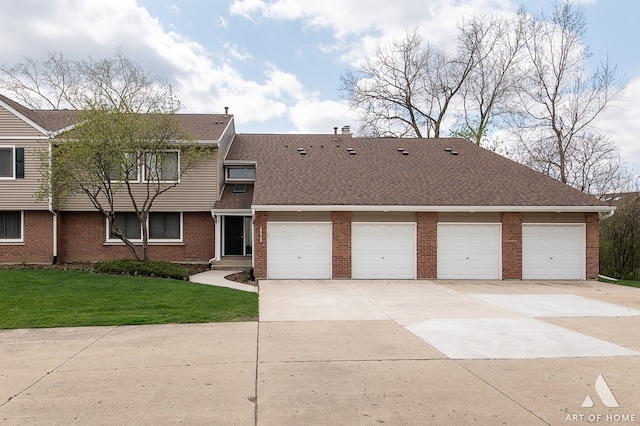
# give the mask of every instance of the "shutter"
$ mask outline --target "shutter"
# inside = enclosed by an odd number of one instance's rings
[[[24,148],[15,148],[15,160],[16,174],[16,178],[24,178]]]

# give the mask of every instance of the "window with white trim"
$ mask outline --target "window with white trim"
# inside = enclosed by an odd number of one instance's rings
[[[179,179],[179,151],[164,151],[157,153],[150,153],[145,155],[145,181],[171,182],[177,182]]]
[[[182,213],[178,212],[151,212],[148,217],[147,224],[149,242],[173,242],[182,241]],[[135,242],[142,242],[142,228],[140,222],[136,213],[126,212],[118,212],[115,216],[115,223],[129,240]],[[110,232],[107,220],[107,227],[108,241],[121,241],[113,234]]]
[[[120,163],[120,164],[115,165],[113,169],[109,173],[110,180],[115,182],[120,181],[124,181],[126,175],[128,182],[139,182],[139,178],[138,159],[136,153],[125,153],[124,158],[125,164]]]
[[[254,165],[248,165],[244,166],[226,166],[226,176],[227,180],[255,180],[256,174],[256,170]]]
[[[21,211],[0,211],[0,244],[4,242],[21,242],[23,238],[22,231],[23,215]]]
[[[14,146],[0,145],[0,180],[12,180],[18,178],[24,178],[24,148],[17,148]]]

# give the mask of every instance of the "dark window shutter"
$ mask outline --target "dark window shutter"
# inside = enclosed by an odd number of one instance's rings
[[[24,178],[24,148],[16,148],[15,151],[15,158],[16,174],[16,178]]]

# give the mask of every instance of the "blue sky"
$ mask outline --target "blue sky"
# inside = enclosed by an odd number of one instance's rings
[[[531,13],[551,10],[553,0],[397,0],[324,0],[320,2],[305,0],[120,0],[98,1],[76,0],[2,0],[3,12],[0,16],[0,59],[7,64],[18,63],[24,56],[42,59],[48,51],[60,51],[70,58],[111,56],[117,47],[148,69],[166,78],[177,88],[186,112],[221,113],[226,105],[235,116],[238,132],[250,133],[297,132],[330,133],[334,126],[357,126],[338,90],[340,75],[368,53],[377,44],[402,35],[406,27],[418,26],[425,39],[445,46],[451,42],[458,19],[478,13],[514,13],[522,2]],[[622,101],[599,119],[599,126],[609,133],[620,149],[622,157],[634,170],[640,170],[640,145],[636,141],[640,131],[640,59],[636,43],[640,38],[640,3],[636,0],[582,0],[587,20],[587,43],[591,49],[594,62],[608,56],[628,82]]]

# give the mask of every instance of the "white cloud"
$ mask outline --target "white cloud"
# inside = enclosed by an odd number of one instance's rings
[[[345,125],[352,126],[352,132],[355,132],[355,119],[351,116],[348,105],[344,102],[323,100],[312,98],[298,101],[295,105],[290,108],[288,116],[290,121],[294,124],[294,130],[290,133],[332,133],[335,126],[341,128]]]
[[[622,99],[605,112],[599,117],[597,125],[605,131],[618,147],[620,150],[622,159],[637,173],[640,172],[640,144],[638,144],[638,135],[640,135],[640,110],[637,105],[640,105],[640,75],[636,75],[629,83],[623,92]]]
[[[314,30],[328,30],[332,32],[335,40],[333,44],[318,46],[324,51],[344,51],[343,61],[357,62],[378,43],[403,34],[406,28],[418,27],[425,39],[435,43],[449,43],[454,35],[457,22],[465,16],[471,16],[479,12],[488,13],[493,11],[502,12],[515,12],[514,3],[509,0],[473,0],[462,2],[451,0],[435,0],[428,2],[421,0],[404,0],[400,8],[397,3],[386,0],[369,0],[364,7],[362,0],[326,0],[318,2],[312,2],[297,0],[234,0],[229,12],[254,20],[261,18],[281,20],[299,20],[308,28]]]
[[[293,74],[283,72],[273,65],[266,66],[263,81],[255,81],[244,78],[239,70],[232,65],[232,59],[245,60],[250,58],[250,54],[239,47],[229,44],[226,51],[218,55],[205,49],[202,45],[186,36],[172,31],[166,31],[158,20],[151,17],[146,9],[139,7],[135,0],[112,0],[108,2],[89,2],[82,0],[54,0],[43,3],[36,0],[26,0],[15,7],[10,14],[0,14],[0,52],[6,64],[15,64],[27,57],[43,59],[48,51],[60,50],[70,59],[107,57],[113,55],[117,47],[121,45],[124,54],[142,64],[144,68],[172,82],[178,91],[186,112],[222,113],[227,105],[236,116],[237,123],[253,121],[264,122],[274,118],[286,117],[287,105],[295,102],[304,92],[302,85]],[[3,43],[2,40],[20,40],[20,43]]]

